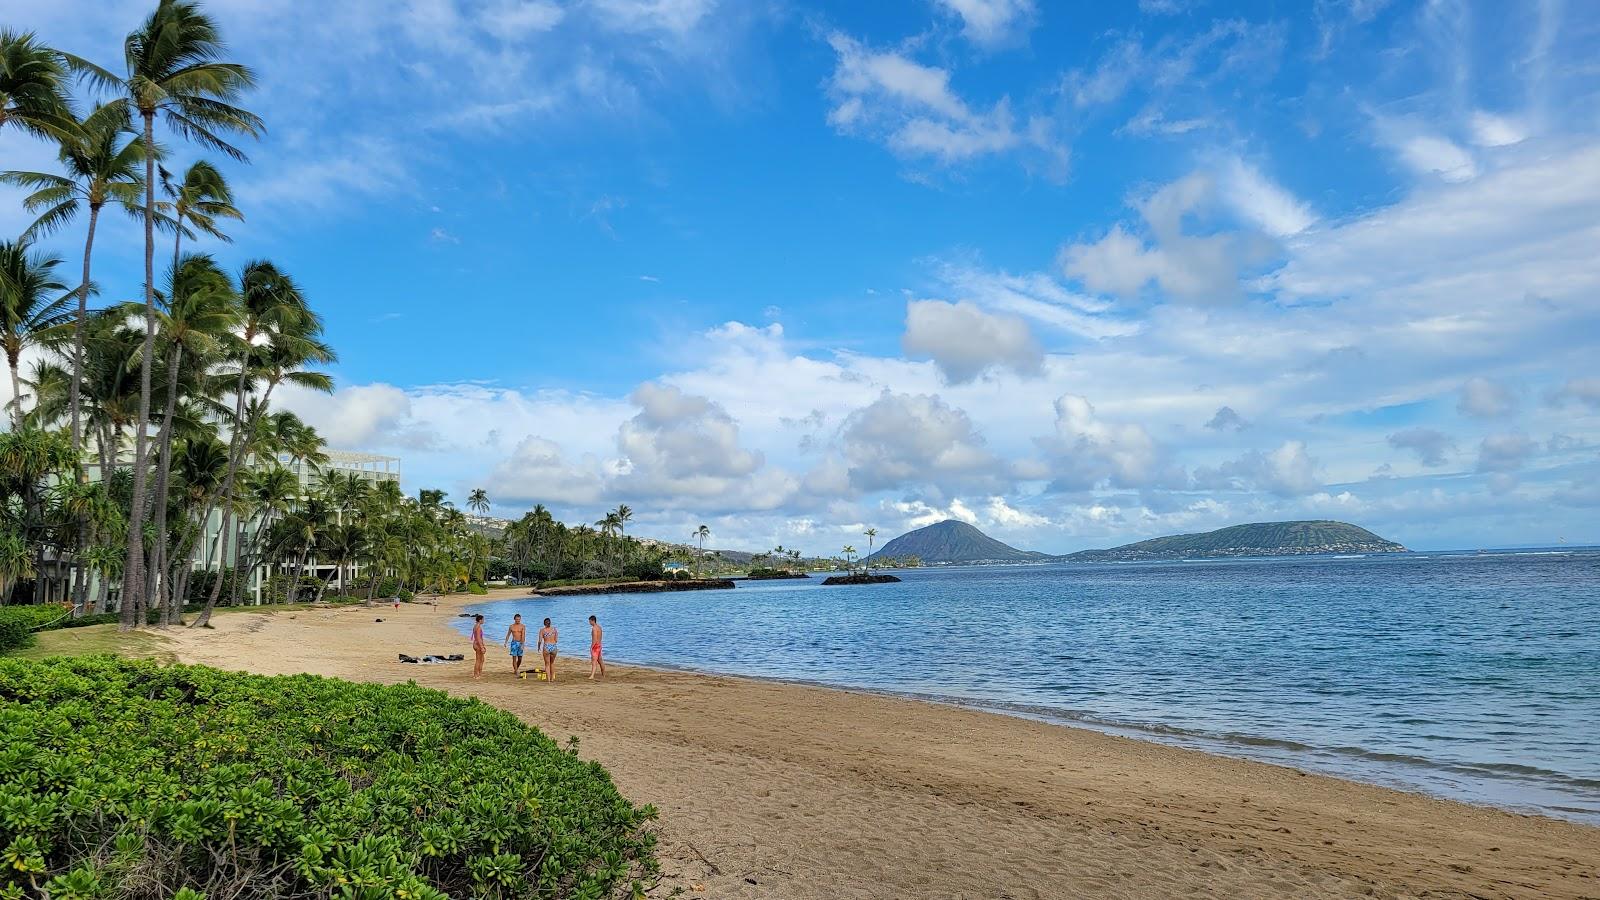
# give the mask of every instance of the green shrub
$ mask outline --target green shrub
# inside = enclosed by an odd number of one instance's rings
[[[643,830],[655,810],[635,807],[619,794],[605,771],[503,711],[412,684],[391,686],[356,684],[312,676],[266,677],[105,657],[0,662],[0,896],[93,896],[165,900],[187,887],[207,896],[398,898],[489,896],[512,898],[606,898],[653,869],[653,836]]]
[[[475,581],[467,583],[465,590],[469,593],[476,595],[483,595],[487,594],[487,590],[483,584]]]
[[[68,620],[67,610],[63,605],[40,605],[0,606],[0,654],[28,646],[33,643],[32,633]]]

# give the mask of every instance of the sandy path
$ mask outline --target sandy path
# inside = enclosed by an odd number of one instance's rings
[[[442,605],[218,616],[215,632],[181,632],[174,647],[180,660],[267,673],[311,672],[369,681],[415,681],[505,707],[560,740],[577,735],[584,755],[603,762],[630,799],[659,806],[664,878],[654,896],[811,898],[1274,897],[1455,897],[1600,898],[1600,829],[1483,809],[1254,763],[951,707],[811,687],[617,667],[605,683],[588,683],[586,660],[565,656],[558,684],[511,680],[503,651],[490,651],[490,677],[473,682],[469,665],[421,666],[398,664],[396,653],[465,652],[465,641],[447,626],[464,600],[452,597]]]

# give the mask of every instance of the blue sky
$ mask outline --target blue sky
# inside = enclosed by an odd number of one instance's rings
[[[353,0],[333,8],[300,0],[221,0],[207,4],[261,82],[249,101],[271,130],[230,173],[247,217],[230,245],[205,246],[230,263],[268,256],[302,279],[340,352],[335,395],[283,397],[336,446],[402,456],[407,487],[487,488],[503,516],[543,501],[574,522],[629,502],[641,533],[676,539],[706,521],[720,546],[795,546],[830,553],[872,524],[887,534],[954,515],[1023,547],[1062,551],[1255,520],[1345,518],[1420,549],[1600,541],[1600,111],[1600,12],[1581,2],[1347,2],[1048,4],[1034,0],[934,0],[888,4],[717,2],[713,0]],[[124,3],[69,0],[5,20],[109,64],[135,18]],[[103,235],[97,278],[113,295],[137,292],[140,232],[119,221]],[[49,167],[47,149],[11,134],[0,141],[7,168]],[[0,226],[15,232],[26,221],[7,194]],[[70,259],[82,236],[68,231],[53,240]]]

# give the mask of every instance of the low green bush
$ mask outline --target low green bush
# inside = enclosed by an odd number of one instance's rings
[[[0,606],[0,654],[32,645],[32,633],[45,628],[55,626],[69,619],[66,608],[60,605],[37,605]]]
[[[483,584],[474,581],[467,584],[465,589],[468,593],[476,595],[484,595],[488,592]]]
[[[165,900],[187,889],[212,897],[330,897],[435,900],[448,896],[599,899],[642,887],[634,880],[654,872],[653,836],[643,828],[655,810],[635,807],[618,793],[605,770],[499,709],[418,686],[357,684],[312,676],[266,677],[105,657],[39,660],[0,659],[0,897],[93,897]]]

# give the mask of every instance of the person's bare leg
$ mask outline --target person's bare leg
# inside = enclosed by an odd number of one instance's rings
[[[556,678],[555,667],[555,662],[556,654],[548,651],[545,655],[545,665],[548,681],[554,682]]]
[[[591,671],[588,679],[592,681],[596,679],[598,660],[598,655],[591,651],[590,660],[591,658]]]
[[[473,676],[475,678],[481,678],[485,659],[485,650],[480,648],[475,648],[475,662]]]
[[[598,671],[601,678],[605,678],[605,669],[603,659],[603,650],[601,653],[596,655],[595,661],[598,666]]]

